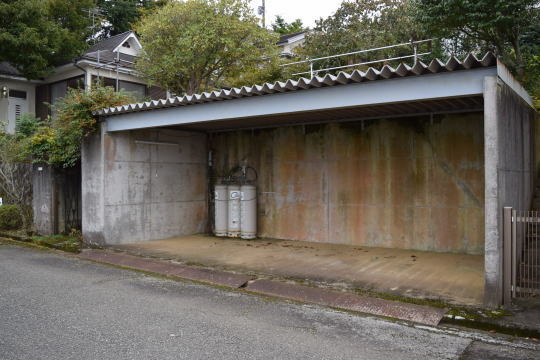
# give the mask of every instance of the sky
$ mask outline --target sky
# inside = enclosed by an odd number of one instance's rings
[[[335,12],[343,0],[266,0],[266,24],[268,28],[274,20],[276,15],[280,15],[288,22],[294,21],[295,19],[299,18],[303,21],[304,25],[311,27],[315,26],[315,21],[321,17],[325,18]],[[257,11],[258,6],[262,5],[262,0],[251,0],[251,4],[255,11]]]

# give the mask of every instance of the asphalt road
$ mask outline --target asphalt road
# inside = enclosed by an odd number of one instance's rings
[[[160,279],[134,272],[92,263],[47,252],[0,244],[0,359],[268,359],[483,359],[540,359],[539,354],[530,350],[474,341],[470,337],[424,329],[390,321],[331,310],[322,307],[286,302],[197,284]]]

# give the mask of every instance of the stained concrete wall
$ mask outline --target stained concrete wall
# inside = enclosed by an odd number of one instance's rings
[[[97,244],[115,244],[167,238],[204,232],[207,224],[207,187],[206,168],[207,146],[206,135],[172,130],[146,130],[116,133],[107,133],[103,124],[101,132],[85,141],[82,150],[82,165],[83,237],[86,242]],[[162,145],[140,143],[141,140],[158,142]]]
[[[519,210],[529,210],[531,205],[536,174],[537,164],[535,153],[535,111],[503,81],[495,76],[486,77],[485,84],[484,104],[485,108],[485,177],[486,181],[485,208],[486,213],[485,222],[486,235],[485,248],[485,304],[491,307],[496,307],[502,304],[502,296],[503,222],[502,215],[504,206],[509,206]]]
[[[481,113],[427,117],[290,127],[212,134],[211,145],[215,153],[217,173],[223,175],[232,167],[244,161],[258,170],[259,207],[258,212],[259,234],[267,237],[332,243],[480,254],[484,252],[484,202],[483,119]]]

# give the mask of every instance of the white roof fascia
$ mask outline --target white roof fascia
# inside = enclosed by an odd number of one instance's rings
[[[33,84],[41,84],[45,83],[44,81],[40,80],[30,80],[26,78],[21,76],[17,76],[4,74],[0,74],[0,78],[2,79],[6,79],[10,80],[17,81],[25,82]]]
[[[430,100],[466,96],[482,95],[484,91],[484,77],[497,74],[495,67],[458,71],[390,79],[379,81],[364,82],[271,94],[262,96],[254,96],[199,104],[195,104],[142,111],[106,115],[107,131],[112,132],[156,127],[182,125],[205,122],[261,116],[275,115],[361,106],[377,105],[426,100]]]
[[[535,109],[533,101],[531,97],[521,84],[517,81],[505,65],[497,58],[497,74],[500,79],[505,83],[524,100],[527,104]]]
[[[305,38],[305,33],[294,36],[286,40],[290,44],[301,40]]]
[[[142,46],[136,35],[133,32],[125,38],[117,47],[113,49],[113,52],[118,52],[121,47],[126,41],[130,39],[134,39],[138,47],[138,50],[142,49]]]

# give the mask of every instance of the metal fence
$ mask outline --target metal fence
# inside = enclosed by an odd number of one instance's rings
[[[436,38],[422,40],[413,41],[385,46],[361,50],[316,58],[312,58],[300,61],[283,64],[280,66],[285,67],[300,64],[309,64],[309,71],[293,73],[292,76],[309,74],[311,78],[320,73],[349,68],[353,68],[365,65],[371,65],[371,64],[401,60],[413,58],[415,64],[419,57],[431,54],[431,44]],[[330,59],[348,57],[355,55],[364,54],[378,51],[405,47],[410,47],[412,53],[407,55],[391,57],[385,57],[380,59],[368,61],[364,61],[356,63],[319,69],[315,69],[316,64],[321,61]],[[419,52],[418,47],[423,44],[428,44],[430,50],[425,52]]]
[[[505,207],[503,214],[504,221],[503,238],[503,252],[504,256],[503,261],[503,281],[504,303],[510,305],[512,298],[535,297],[540,298],[540,211],[521,211],[515,210],[509,207]]]

